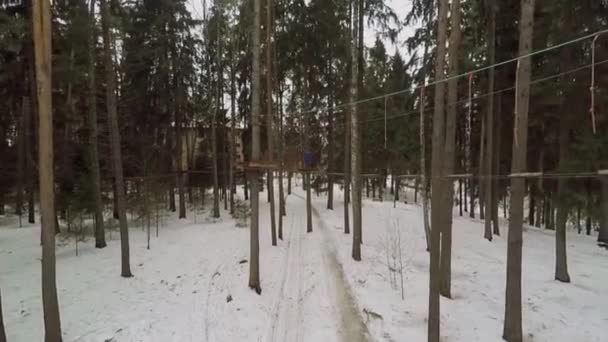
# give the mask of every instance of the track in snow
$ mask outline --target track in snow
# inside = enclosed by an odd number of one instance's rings
[[[283,271],[284,275],[280,287],[280,294],[275,305],[268,341],[292,341],[296,342],[319,341],[365,342],[370,340],[368,331],[358,310],[340,264],[335,253],[334,245],[324,223],[320,218],[317,211],[313,208],[314,231],[310,234],[306,233],[306,208],[301,196],[294,194],[300,198],[287,201],[286,240],[288,251]]]

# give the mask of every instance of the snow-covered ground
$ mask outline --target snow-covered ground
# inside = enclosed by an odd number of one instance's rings
[[[270,245],[269,213],[265,195],[261,194],[261,276],[263,293],[259,296],[248,288],[249,230],[238,227],[226,212],[218,222],[208,219],[208,213],[184,220],[169,218],[158,238],[152,237],[150,250],[146,250],[146,234],[138,228],[131,229],[131,261],[134,278],[120,279],[120,255],[118,235],[114,233],[107,249],[94,250],[92,240],[81,243],[76,257],[73,241],[59,244],[57,253],[58,285],[64,341],[305,341],[426,341],[426,318],[428,295],[428,261],[419,206],[401,203],[364,201],[363,262],[354,262],[350,256],[352,236],[343,234],[342,195],[336,190],[335,211],[326,210],[326,198],[313,196],[313,233],[307,234],[304,194],[296,185],[293,195],[288,197],[284,239],[277,248]],[[528,341],[577,342],[608,341],[608,252],[597,247],[593,238],[568,234],[569,265],[572,284],[554,282],[554,240],[552,232],[530,228],[524,234],[524,330]],[[483,229],[481,222],[455,217],[454,224],[452,299],[442,299],[442,335],[445,341],[500,341],[504,306],[506,231],[492,243],[482,239]],[[0,217],[0,286],[8,341],[42,341],[39,228],[35,226],[20,228],[13,217]],[[403,293],[400,279],[399,250],[403,267]]]

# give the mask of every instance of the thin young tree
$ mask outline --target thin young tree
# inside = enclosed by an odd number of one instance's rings
[[[218,158],[217,135],[217,122],[222,110],[221,106],[222,100],[222,91],[223,77],[221,65],[221,48],[220,31],[221,1],[217,1],[216,5],[217,13],[216,19],[217,21],[217,45],[216,49],[217,51],[216,58],[217,74],[216,72],[217,80],[216,98],[215,100],[216,110],[212,113],[211,132],[212,156],[213,188],[213,218],[220,218],[219,178],[218,175]],[[211,44],[209,40],[207,44]],[[208,26],[209,23],[206,21]]]
[[[90,171],[90,181],[92,189],[95,232],[95,248],[105,248],[106,246],[101,193],[101,187],[98,145],[97,103],[97,92],[95,71],[96,63],[95,59],[96,53],[95,51],[96,47],[97,37],[95,15],[95,0],[90,0],[89,18],[88,63],[88,80],[89,84],[87,120],[88,136],[88,155]]]
[[[253,45],[252,52],[252,104],[251,113],[252,117],[251,121],[252,125],[252,150],[251,155],[252,161],[259,161],[260,157],[260,150],[261,110],[260,102],[261,98],[260,57],[260,47],[261,35],[260,31],[261,19],[261,0],[254,0],[253,7],[253,20],[252,41]],[[250,175],[251,186],[250,191],[251,216],[250,221],[250,254],[249,287],[255,290],[257,294],[261,294],[261,288],[259,270],[259,181],[257,172],[251,172]]]
[[[437,33],[437,42],[435,66],[435,92],[433,121],[431,174],[432,178],[431,201],[431,228],[430,267],[429,296],[428,342],[439,342],[440,334],[440,250],[440,240],[442,213],[443,202],[442,193],[443,157],[445,126],[444,118],[445,114],[445,63],[447,28],[448,0],[440,0],[439,5]]]
[[[505,312],[503,338],[510,342],[522,342],[522,299],[521,295],[522,265],[523,219],[525,188],[525,179],[514,176],[511,180],[510,215],[508,238]],[[512,154],[512,162],[511,173],[515,174],[525,172],[526,168],[528,129],[528,119],[531,71],[531,56],[518,60],[516,83],[516,99]],[[528,55],[532,50],[535,0],[521,0],[521,17],[519,25],[520,38],[519,43],[519,56]]]
[[[555,272],[555,279],[565,283],[570,283],[570,276],[568,271],[567,256],[566,230],[569,213],[571,209],[568,192],[568,180],[565,178],[559,178],[557,182],[557,192],[556,205],[557,209],[556,222],[555,253],[556,253]],[[572,124],[570,114],[576,111],[576,100],[570,96],[571,91],[566,90],[563,97],[562,110],[559,119],[559,135],[558,140],[559,154],[558,168],[560,173],[566,173],[568,170],[570,135],[570,128]],[[572,59],[572,51],[571,47],[563,47],[561,54],[561,62],[562,70],[566,70],[571,67]],[[564,83],[568,88],[569,82],[568,76],[564,76]],[[564,7],[563,12],[565,16],[569,15],[569,11]]]
[[[39,153],[38,157],[40,202],[42,241],[42,295],[44,320],[45,342],[62,342],[60,317],[56,283],[55,234],[55,208],[53,154],[52,66],[51,13],[51,6],[49,0],[32,1],[33,7],[32,15],[33,25],[33,35],[38,104],[38,131]]]
[[[349,209],[351,188],[350,190],[351,180],[351,163],[350,159],[351,139],[350,134],[352,122],[352,106],[346,107],[344,118],[344,147],[343,145],[344,153],[344,234],[350,234],[350,211]],[[355,38],[354,33],[354,28],[353,24],[355,20],[355,13],[354,8],[356,5],[354,0],[349,1],[349,32],[351,40],[350,58],[352,62],[356,57],[353,56],[357,47],[352,46],[353,42]],[[353,69],[351,65],[351,74]],[[353,76],[351,75],[351,81]]]
[[[452,0],[451,15],[451,32],[449,40],[449,68],[448,95],[447,99],[448,105],[445,126],[444,160],[443,171],[444,175],[448,175],[454,172],[455,157],[457,104],[458,94],[458,80],[457,76],[459,72],[460,47],[461,39],[461,11],[460,0]],[[440,284],[440,292],[444,297],[451,298],[451,260],[452,238],[452,214],[454,191],[454,186],[451,179],[444,178],[443,191],[444,200],[443,207],[444,217],[441,229]]]
[[[103,34],[103,50],[104,66],[106,82],[106,106],[108,118],[113,174],[116,190],[114,193],[119,221],[121,245],[121,276],[127,278],[132,276],[130,265],[129,237],[128,224],[126,213],[126,200],[121,149],[121,139],[118,121],[116,101],[116,90],[115,71],[113,62],[112,39],[110,29],[110,9],[106,0],[100,0],[101,8],[101,18]]]
[[[492,241],[493,233],[492,229],[493,213],[497,211],[497,204],[495,199],[494,179],[489,176],[494,173],[493,166],[495,162],[494,154],[495,150],[494,143],[494,130],[495,126],[494,119],[494,95],[487,96],[486,129],[486,144],[487,144],[484,169],[486,177],[484,190],[486,209],[484,221],[484,236],[488,241]],[[489,13],[487,27],[487,47],[488,63],[492,66],[495,62],[496,18],[496,12],[494,0],[487,0],[486,6]],[[495,84],[495,71],[494,67],[490,67],[488,74],[488,93],[493,95]]]
[[[272,43],[273,16],[272,12],[273,2],[272,0],[266,0],[266,23],[265,27],[266,33],[265,56],[266,60],[266,121],[268,158],[271,163],[274,159],[274,144],[273,115],[273,99],[272,95],[273,89],[272,51],[273,44]],[[274,184],[273,169],[267,171],[268,183],[268,191],[270,207],[271,241],[273,246],[277,246],[277,237],[276,224],[275,207]]]
[[[0,342],[7,342],[4,324],[2,309],[2,303],[1,290],[0,293]]]
[[[361,260],[362,222],[361,204],[362,198],[361,188],[360,159],[360,152],[359,121],[357,110],[357,105],[355,102],[358,96],[358,74],[359,70],[358,41],[357,36],[359,33],[359,20],[360,2],[363,0],[355,0],[352,17],[353,23],[353,27],[351,35],[351,83],[350,88],[351,118],[351,152],[352,192],[353,230],[352,258],[357,261]]]

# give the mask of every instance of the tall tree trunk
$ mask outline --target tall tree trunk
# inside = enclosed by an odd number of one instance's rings
[[[530,226],[534,226],[535,222],[535,218],[536,200],[537,195],[536,194],[536,185],[534,184],[530,184],[529,189],[529,198],[528,219],[528,223]]]
[[[28,105],[28,100],[26,96],[22,96],[22,102],[21,113],[22,115],[17,124],[18,125],[17,132],[18,130],[17,141],[17,151],[18,155],[17,162],[17,189],[16,198],[15,214],[19,216],[19,223],[21,228],[21,217],[23,213],[23,201],[24,183],[25,177],[24,173],[26,160],[24,145],[25,140],[24,133],[24,116],[26,115],[25,111]]]
[[[252,161],[259,161],[261,154],[260,137],[261,123],[262,119],[260,102],[261,98],[260,55],[261,27],[261,0],[254,0],[254,9],[252,39],[253,43],[252,80],[252,106],[251,110],[252,116],[252,151],[251,155]],[[259,194],[258,190],[259,186],[258,176],[258,172],[251,172],[251,194],[250,201],[251,205],[250,232],[250,258],[249,287],[255,290],[257,294],[261,294],[261,288],[259,270]]]
[[[236,137],[235,133],[236,127],[236,77],[236,64],[234,56],[236,48],[234,43],[231,50],[231,62],[230,85],[231,113],[231,122],[229,142],[229,159],[230,161],[229,166],[230,210],[231,215],[235,215],[235,200],[234,196],[235,182],[235,170],[236,160],[235,141]]]
[[[266,0],[266,23],[265,27],[266,33],[266,42],[265,46],[266,58],[266,119],[268,159],[272,163],[274,159],[274,148],[273,105],[273,97],[272,99],[273,83],[272,54],[272,38],[273,16],[272,10],[273,4],[273,0]],[[277,246],[277,237],[276,224],[274,186],[273,170],[269,170],[267,173],[268,179],[268,197],[270,205],[271,241],[273,246]]]
[[[351,164],[350,156],[351,140],[350,133],[351,135],[352,108],[348,107],[344,116],[344,142],[343,146],[344,150],[344,234],[350,234],[350,214],[349,210],[350,200]],[[350,51],[351,55],[351,63],[357,58],[352,55],[355,51],[354,42],[355,37],[354,32],[355,11],[354,9],[356,5],[355,1],[351,0],[349,4],[349,12],[350,16],[349,21],[349,29],[351,37],[351,47]],[[351,74],[355,66],[351,66]],[[352,82],[352,78],[356,76],[351,75],[351,84]]]
[[[458,79],[460,50],[461,36],[461,15],[460,0],[452,0],[451,15],[451,31],[449,45],[449,74],[451,78],[448,82],[448,105],[445,126],[445,133],[443,171],[444,175],[448,175],[454,172],[456,136],[456,124],[458,89]],[[443,186],[443,206],[444,218],[441,227],[440,285],[440,291],[441,295],[447,298],[451,298],[451,260],[452,238],[452,219],[454,188],[454,184],[451,178],[445,178]]]
[[[484,181],[485,182],[484,193],[485,199],[484,236],[488,241],[492,241],[493,232],[492,231],[492,224],[494,208],[496,206],[493,185],[495,179],[491,176],[495,174],[494,165],[494,130],[495,126],[494,119],[495,115],[494,110],[494,95],[489,95],[487,99],[486,128],[486,141],[485,172],[486,177]],[[488,0],[487,5],[489,11],[488,26],[487,35],[488,33],[488,64],[493,65],[495,62],[495,49],[496,13],[494,0]],[[489,71],[488,80],[488,94],[493,94],[495,86],[495,70],[492,66]]]
[[[52,64],[51,19],[51,9],[49,0],[33,1],[33,36],[35,56],[35,65],[37,85],[39,125],[38,131],[39,153],[38,157],[39,173],[39,185],[42,238],[42,294],[45,337],[46,342],[62,342],[60,318],[56,284],[55,237],[55,227],[53,147]]]
[[[175,46],[175,43],[172,43],[172,60],[174,77],[173,86],[173,97],[170,101],[171,110],[175,120],[175,150],[174,154],[176,157],[177,186],[178,190],[178,202],[179,206],[178,219],[186,219],[186,207],[185,203],[183,155],[184,155],[183,142],[183,132],[182,127],[184,122],[183,121],[182,89],[183,85],[179,84],[180,80],[178,67],[176,64],[177,54]]]
[[[94,218],[95,226],[95,248],[105,248],[106,246],[101,194],[100,173],[98,147],[98,137],[96,87],[95,67],[96,45],[97,38],[95,24],[95,0],[90,0],[89,19],[88,68],[89,93],[88,98],[87,124],[88,128],[88,153],[90,172],[90,180],[92,189]]]
[[[431,229],[429,219],[429,205],[428,201],[429,195],[429,190],[428,181],[426,176],[427,172],[426,163],[426,148],[425,125],[425,120],[424,116],[426,100],[424,96],[425,87],[421,87],[420,92],[420,132],[419,134],[421,150],[421,158],[420,162],[421,176],[421,182],[422,188],[421,192],[423,212],[423,221],[426,243],[426,250],[430,252],[430,241]],[[423,62],[425,66],[428,58],[428,42],[425,43]],[[424,75],[421,84],[425,82],[426,75]]]
[[[219,187],[218,164],[217,128],[217,122],[222,110],[221,106],[222,102],[222,86],[223,78],[221,64],[221,55],[220,32],[220,21],[217,20],[217,53],[216,57],[217,69],[217,79],[216,100],[215,98],[216,108],[212,120],[212,156],[213,188],[213,218],[220,218],[220,200]],[[217,18],[221,15],[219,7],[218,8]]]
[[[476,180],[477,185],[478,193],[479,215],[481,220],[485,220],[485,205],[484,201],[485,197],[485,180],[481,177],[484,173],[486,162],[485,160],[486,142],[487,135],[486,130],[487,126],[486,121],[486,116],[482,116],[481,125],[481,130],[479,150],[479,159],[478,174],[480,177]]]
[[[130,265],[128,225],[126,213],[126,200],[121,151],[121,140],[117,114],[115,84],[115,73],[112,58],[112,41],[110,29],[110,10],[106,0],[100,0],[101,6],[103,36],[104,52],[104,62],[106,81],[106,103],[109,127],[113,172],[116,188],[115,194],[119,219],[121,246],[121,277],[132,277]]]
[[[570,277],[568,272],[567,259],[566,228],[570,209],[567,191],[567,179],[559,177],[558,182],[557,198],[556,205],[557,203],[556,235],[555,242],[556,250],[555,279],[562,282],[569,283]],[[569,123],[566,117],[573,111],[567,110],[561,113],[560,118],[559,141],[559,170],[564,173],[567,172],[569,133]],[[567,104],[566,108],[571,109]],[[563,58],[562,61],[569,59]],[[565,51],[569,50],[567,47]],[[568,99],[571,101],[574,99]]]
[[[0,342],[7,342],[4,324],[2,310],[2,305],[1,290],[0,293]]]
[[[37,83],[37,76],[35,68],[34,52],[31,51],[32,47],[29,43],[26,47],[28,59],[29,93],[29,101],[27,109],[25,111],[24,123],[25,131],[25,139],[24,144],[26,163],[25,161],[26,188],[28,204],[28,221],[31,225],[35,223],[35,182],[36,172],[35,159],[36,141],[34,133],[36,125],[36,118],[38,106]]]
[[[439,342],[440,338],[440,274],[441,222],[444,216],[442,208],[444,204],[442,193],[444,169],[443,170],[445,124],[444,120],[445,112],[445,66],[448,4],[448,0],[440,0],[439,5],[437,35],[437,42],[435,66],[435,77],[436,81],[435,88],[432,145],[432,163],[431,167],[432,175],[431,211],[432,228],[431,232],[430,257],[428,336],[428,342]]]
[[[601,177],[601,215],[599,232],[598,237],[598,244],[608,247],[608,177]],[[588,236],[590,233],[590,229],[588,229]],[[591,224],[588,225],[591,226]]]
[[[502,131],[502,94],[497,94],[497,110],[495,114],[495,130],[496,134],[494,148],[494,156],[493,161],[494,165],[493,169],[496,175],[500,174],[500,162]],[[499,185],[501,184],[499,178],[494,178],[492,186],[492,200],[493,206],[491,207],[493,224],[493,233],[498,236],[500,233],[499,219],[498,215],[499,197]]]
[[[357,0],[353,6],[353,26],[351,44],[352,71],[350,88],[351,116],[351,151],[352,191],[353,230],[353,235],[352,256],[354,260],[361,261],[362,222],[361,211],[361,194],[360,153],[359,120],[357,110],[357,105],[355,102],[358,96],[358,74],[359,70],[358,49],[362,49],[362,46],[358,46],[357,39],[357,32],[361,32],[359,28],[359,18],[362,5],[362,0]]]
[[[279,130],[278,134],[279,138],[279,181],[279,214],[278,231],[278,235],[279,239],[283,240],[283,217],[286,216],[285,205],[285,200],[283,180],[284,168],[284,158],[283,135],[283,103],[282,98],[283,94],[283,90],[280,84],[279,85]]]
[[[328,87],[329,91],[328,96],[328,115],[327,119],[328,121],[327,138],[328,142],[327,153],[327,170],[328,190],[327,209],[332,210],[334,209],[334,190],[333,177],[332,173],[334,172],[334,122],[333,99],[333,47],[330,42],[329,51],[330,49],[330,57],[328,61]]]
[[[469,185],[469,217],[473,219],[475,218],[475,207],[476,183],[473,179],[469,179],[468,183]]]
[[[511,178],[510,216],[508,236],[506,290],[505,311],[503,338],[510,342],[522,342],[522,309],[521,286],[523,227],[523,210],[525,190],[525,180],[521,178]],[[515,118],[514,123],[514,138],[512,152],[512,174],[526,172],[528,129],[528,119],[531,72],[531,58],[530,57],[519,60],[517,69]],[[528,55],[532,50],[535,0],[521,0],[521,18],[520,23],[519,56]]]

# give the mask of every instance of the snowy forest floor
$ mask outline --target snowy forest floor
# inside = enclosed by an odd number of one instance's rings
[[[57,277],[64,341],[116,342],[121,341],[311,341],[425,341],[428,294],[428,262],[420,207],[403,203],[363,201],[363,262],[354,262],[351,257],[352,236],[343,233],[343,209],[342,194],[337,187],[333,212],[326,209],[326,197],[313,197],[313,233],[307,234],[304,192],[294,185],[294,193],[287,198],[287,216],[284,223],[284,240],[276,247],[271,247],[268,208],[265,194],[261,194],[260,254],[262,293],[260,297],[248,288],[249,229],[239,227],[224,211],[220,220],[210,219],[208,211],[182,221],[170,216],[156,239],[153,234],[150,251],[146,249],[146,233],[136,226],[131,229],[131,264],[134,278],[120,279],[120,246],[117,233],[112,233],[107,249],[95,250],[91,238],[79,245],[79,256],[75,255],[74,241],[58,239],[57,260]],[[523,296],[525,341],[582,342],[608,341],[605,331],[608,318],[608,252],[597,247],[594,238],[568,232],[569,267],[572,283],[565,284],[554,281],[554,233],[529,227],[524,234]],[[444,341],[501,341],[505,283],[506,227],[501,227],[503,235],[489,242],[483,239],[483,224],[479,221],[455,216],[453,240],[452,299],[442,299],[442,335]],[[42,341],[42,332],[39,225],[18,228],[15,217],[0,217],[0,283],[8,342]]]

